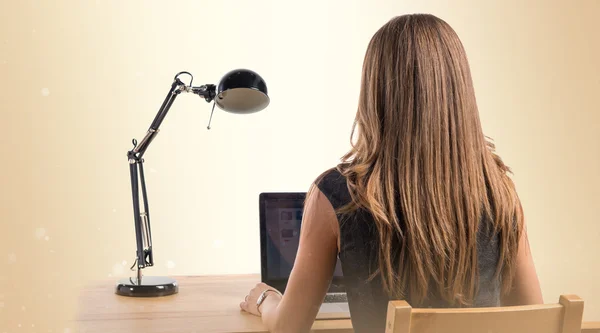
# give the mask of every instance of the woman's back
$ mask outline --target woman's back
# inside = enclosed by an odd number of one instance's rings
[[[344,283],[347,294],[354,328],[356,332],[384,332],[388,301],[393,299],[384,289],[380,276],[371,277],[372,273],[378,270],[377,258],[379,247],[379,236],[372,215],[362,209],[351,213],[338,215],[339,229],[339,256],[341,261],[344,277]],[[497,264],[499,259],[498,238],[492,231],[491,221],[482,219],[477,238],[478,276],[478,288],[473,307],[491,307],[500,305],[500,281],[495,276]],[[352,199],[348,190],[346,178],[336,169],[332,169],[324,174],[318,183],[318,189],[328,198],[335,211],[349,204]],[[414,307],[424,307],[443,308],[453,306],[436,295],[432,295],[423,304],[413,303],[409,296],[405,299]],[[400,244],[396,243],[392,246],[392,250],[397,252],[400,248]]]

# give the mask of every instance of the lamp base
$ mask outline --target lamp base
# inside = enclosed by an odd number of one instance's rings
[[[177,281],[168,277],[142,276],[139,282],[137,278],[127,278],[119,280],[116,286],[115,291],[117,295],[133,297],[159,297],[172,295],[178,293],[178,286]]]

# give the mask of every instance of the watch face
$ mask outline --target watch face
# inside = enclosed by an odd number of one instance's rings
[[[266,291],[262,293],[261,294],[257,300],[257,306],[260,306],[265,298],[266,298]]]
[[[268,289],[264,291],[263,291],[257,300],[257,306],[260,306],[264,300],[265,299],[266,299],[268,291],[269,292],[275,292],[281,296],[283,295],[276,290],[272,289]]]

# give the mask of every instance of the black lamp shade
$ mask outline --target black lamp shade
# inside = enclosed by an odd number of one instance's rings
[[[248,114],[260,111],[267,107],[270,102],[266,84],[262,77],[253,71],[245,69],[236,69],[225,74],[219,83],[215,100],[216,105],[225,111],[238,114]]]

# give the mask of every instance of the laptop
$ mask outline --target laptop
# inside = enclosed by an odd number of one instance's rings
[[[288,192],[286,193],[260,193],[259,198],[260,225],[261,265],[261,281],[284,293],[294,262],[297,253],[306,192]],[[341,264],[338,258],[333,278],[325,298],[316,319],[349,319],[350,315],[347,298],[344,288]]]

